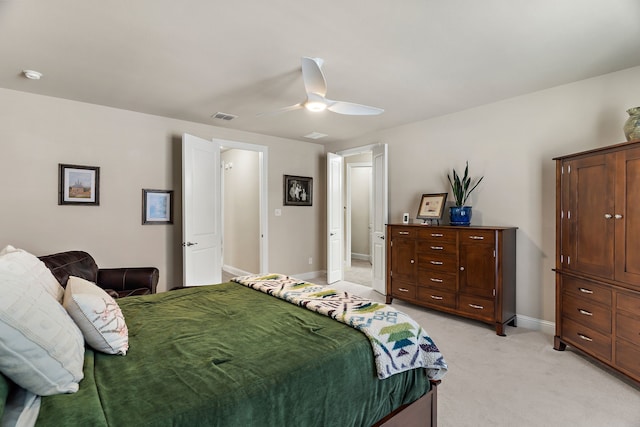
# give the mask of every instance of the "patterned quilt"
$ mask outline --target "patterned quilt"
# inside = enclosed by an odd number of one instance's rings
[[[374,302],[368,299],[280,274],[237,276],[233,281],[327,316],[363,332],[371,343],[376,364],[378,378],[383,379],[400,372],[421,367],[426,368],[428,379],[439,380],[444,376],[448,368],[446,362],[433,341],[422,327],[407,315],[388,305]]]

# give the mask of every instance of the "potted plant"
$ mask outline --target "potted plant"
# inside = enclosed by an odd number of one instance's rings
[[[447,175],[453,194],[455,205],[450,208],[450,221],[451,225],[469,225],[471,220],[471,206],[465,206],[465,203],[470,195],[480,183],[484,177],[480,177],[475,184],[471,186],[472,180],[469,176],[468,169],[468,160],[462,178],[453,168],[453,180],[449,174]]]

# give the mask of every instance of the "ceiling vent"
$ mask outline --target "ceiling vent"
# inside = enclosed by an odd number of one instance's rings
[[[234,115],[221,112],[218,112],[211,116],[214,119],[229,121],[230,121],[238,117],[237,115]]]
[[[313,132],[311,133],[303,136],[306,138],[313,139],[315,139],[314,140],[323,138],[328,136],[327,134],[323,134],[318,132]]]

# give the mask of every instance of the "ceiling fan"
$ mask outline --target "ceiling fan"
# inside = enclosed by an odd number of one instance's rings
[[[306,97],[305,101],[270,112],[257,114],[260,115],[272,115],[304,108],[310,111],[317,112],[328,110],[339,114],[348,115],[377,115],[382,113],[385,109],[348,102],[332,100],[325,97],[326,93],[326,81],[321,68],[324,61],[320,58],[302,57],[302,70],[303,80],[306,92]]]

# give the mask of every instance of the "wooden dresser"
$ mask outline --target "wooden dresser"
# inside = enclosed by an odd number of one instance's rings
[[[391,303],[393,297],[423,306],[481,321],[495,326],[497,335],[504,335],[504,325],[510,324],[515,326],[516,258],[516,228],[502,227],[433,226],[413,224],[388,224],[387,229],[387,275],[386,302]]]
[[[640,141],[611,146],[556,158],[556,196],[556,334],[553,345],[556,350],[564,350],[568,344],[635,380],[640,382]]]

